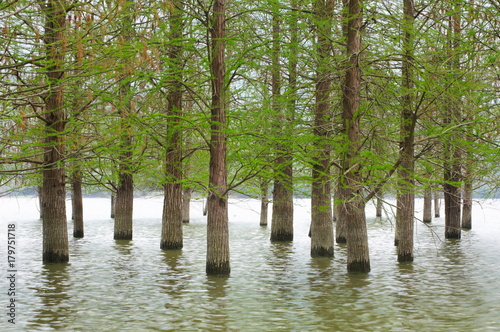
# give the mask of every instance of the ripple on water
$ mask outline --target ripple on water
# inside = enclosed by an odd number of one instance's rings
[[[310,240],[307,236],[309,215],[308,200],[298,200],[294,243],[270,243],[270,228],[258,227],[258,201],[249,200],[231,205],[230,237],[231,241],[231,277],[215,278],[205,276],[206,224],[203,217],[194,213],[192,222],[184,226],[184,248],[180,251],[159,251],[160,218],[150,217],[155,208],[161,217],[161,203],[137,200],[137,204],[145,203],[148,208],[147,217],[134,219],[134,241],[116,241],[112,240],[113,220],[96,218],[86,219],[84,239],[73,239],[70,235],[70,265],[41,265],[41,222],[35,218],[19,219],[20,257],[20,297],[21,325],[25,330],[138,331],[150,330],[169,331],[420,331],[448,331],[463,330],[486,331],[500,329],[500,279],[500,266],[497,256],[500,246],[497,240],[500,230],[499,224],[489,222],[488,212],[484,212],[475,229],[464,233],[461,241],[442,240],[443,220],[437,219],[429,226],[417,224],[415,238],[415,263],[398,265],[393,239],[393,223],[383,219],[369,219],[368,225],[372,272],[368,274],[346,274],[346,245],[335,245],[335,258],[311,259],[309,255]],[[202,204],[194,202],[194,211]]]

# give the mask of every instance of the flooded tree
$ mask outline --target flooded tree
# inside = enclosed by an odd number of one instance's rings
[[[119,136],[118,143],[119,147],[118,158],[118,178],[115,199],[115,217],[114,240],[131,240],[133,235],[133,199],[134,191],[132,158],[133,154],[133,133],[132,126],[133,98],[131,89],[132,79],[131,75],[134,65],[131,58],[133,50],[131,46],[133,35],[133,25],[135,9],[133,0],[125,0],[119,8],[120,13],[122,17],[120,34],[118,46],[122,53],[121,64],[118,74],[119,95],[117,107],[120,119],[119,128]]]
[[[331,31],[331,23],[333,19],[334,7],[334,0],[315,0],[314,5],[316,32],[316,44],[317,52],[315,102],[313,133],[315,137],[314,151],[316,155],[312,167],[311,215],[311,257],[321,256],[330,257],[334,255],[334,242],[331,200],[331,178],[330,174],[331,154],[331,143],[329,139],[331,132],[331,74],[330,59],[332,55],[332,45],[330,41]]]
[[[402,105],[400,137],[401,135],[400,157],[401,163],[398,172],[399,177],[398,188],[396,222],[396,238],[398,258],[398,262],[409,262],[413,261],[414,210],[414,163],[414,134],[417,116],[414,104],[413,64],[414,40],[414,4],[413,0],[403,0],[403,19],[402,28],[403,32],[402,83]]]
[[[173,1],[169,19],[170,24],[169,45],[168,57],[169,61],[169,68],[168,72],[170,84],[170,88],[167,97],[167,109],[166,114],[167,120],[166,165],[166,182],[164,188],[164,200],[162,222],[162,237],[160,245],[161,249],[181,249],[183,246],[183,234],[182,227],[183,215],[182,170],[182,130],[181,126],[182,106],[182,73],[183,69],[182,60],[182,46],[181,44],[183,36],[183,6],[182,1]]]
[[[270,241],[293,241],[293,230],[293,160],[290,153],[291,148],[288,144],[286,135],[278,138],[273,165],[274,175],[272,198],[271,234]],[[279,1],[270,1],[272,16],[272,28],[271,71],[272,109],[275,114],[275,119],[274,130],[278,133],[287,132],[289,126],[281,92],[282,83],[280,74],[281,70],[280,57],[281,59],[281,44],[280,37],[281,23]]]
[[[363,17],[363,0],[350,0],[345,2],[347,23],[347,60],[344,79],[342,83],[342,107],[343,133],[345,137],[345,151],[342,157],[342,169],[339,181],[343,191],[346,222],[347,258],[347,269],[351,272],[370,272],[370,263],[364,198],[362,192],[361,166],[357,162],[360,150],[361,133],[359,107],[361,98],[360,94],[362,75],[360,66],[362,46],[361,42]]]
[[[209,174],[209,191],[207,199],[207,250],[206,273],[210,275],[228,275],[230,271],[228,216],[228,204],[226,154],[226,99],[227,93],[225,61],[225,44],[226,4],[225,0],[216,0],[210,10],[209,33],[210,42],[209,47],[209,58],[211,78],[211,97],[210,138],[209,147],[210,151]]]
[[[43,120],[45,124],[45,133],[43,166],[42,173],[43,179],[42,190],[43,232],[43,263],[61,263],[69,261],[68,233],[67,229],[66,208],[65,171],[63,163],[65,151],[64,137],[66,120],[64,98],[64,71],[66,47],[65,43],[66,19],[66,8],[68,4],[64,1],[47,0],[38,2],[45,19],[44,34],[46,60],[44,69],[48,86],[48,92],[44,100],[44,111]]]

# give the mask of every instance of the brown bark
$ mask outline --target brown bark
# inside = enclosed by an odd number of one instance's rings
[[[72,204],[73,226],[74,226],[73,233],[73,237],[78,238],[83,238],[84,236],[83,206],[82,183],[81,172],[78,168],[78,165],[74,171],[72,175]]]
[[[39,213],[40,219],[43,219],[43,198],[42,194],[43,194],[42,186],[38,185],[40,186],[37,186],[38,197],[39,205]]]
[[[461,184],[461,154],[458,146],[458,132],[452,131],[444,145],[445,158],[444,165],[444,182],[443,186],[445,213],[445,238],[454,239],[461,239],[461,196],[460,190]],[[450,43],[449,50],[451,58],[450,65],[451,79],[456,83],[460,81],[456,77],[455,72],[459,70],[460,64],[458,49],[459,45],[460,29],[460,17],[457,12],[459,9],[456,4],[455,12],[450,19],[450,27],[448,32]],[[445,116],[443,122],[445,126],[450,126],[460,121],[460,101],[455,98],[450,98],[445,107]]]
[[[132,68],[130,49],[130,45],[132,38],[133,30],[132,26],[133,22],[134,2],[131,0],[126,0],[123,4],[123,9],[122,28],[121,35],[123,42],[119,47],[121,47],[124,55],[123,63],[120,69],[120,95],[118,108],[120,119],[120,131],[119,144],[120,150],[118,158],[119,169],[118,170],[118,184],[116,192],[115,213],[114,240],[131,240],[133,235],[133,192],[132,145],[133,140],[131,124],[132,102],[132,95],[130,79]]]
[[[182,208],[182,222],[185,223],[189,223],[190,221],[190,204],[192,196],[192,189],[188,187],[183,187]]]
[[[330,78],[331,74],[329,63],[332,52],[330,39],[331,31],[331,22],[333,18],[334,0],[315,0],[314,6],[317,36],[317,54],[318,60],[316,72],[316,82],[314,120],[313,133],[316,139],[314,146],[317,156],[312,168],[311,218],[311,256],[315,257],[319,256],[332,257],[334,253],[333,226],[331,202],[330,167],[331,145],[329,141],[331,122],[331,104],[330,100],[331,86]]]
[[[226,94],[225,45],[225,0],[215,0],[213,3],[210,32],[211,43],[210,64],[212,93],[211,112],[211,129],[209,175],[209,192],[207,204],[208,209],[207,222],[207,250],[206,273],[210,275],[230,275],[229,237],[228,224],[227,180],[226,161],[226,117],[225,102]]]
[[[113,220],[115,218],[116,204],[116,200],[115,195],[113,192],[111,195],[111,201],[110,212],[110,216]]]
[[[439,218],[440,216],[440,200],[438,191],[434,191],[434,216],[435,218]]]
[[[335,198],[336,201],[335,206],[337,218],[336,223],[336,228],[335,232],[336,236],[336,243],[343,244],[347,243],[347,219],[345,207],[345,194],[342,187],[343,187],[339,182],[336,189]]]
[[[431,188],[427,187],[424,189],[423,208],[423,222],[428,223],[432,222],[432,193]]]
[[[376,195],[376,217],[382,217],[383,207],[383,195],[384,194],[380,193]]]
[[[413,105],[413,35],[414,13],[414,5],[413,0],[403,0],[403,40],[402,85],[403,91],[402,102],[401,125],[400,133],[401,139],[400,156],[401,162],[399,170],[396,222],[396,239],[398,247],[397,250],[399,262],[409,262],[413,261],[414,212],[414,129],[416,121],[415,111]]]
[[[269,197],[268,193],[269,187],[269,182],[267,179],[263,179],[262,178],[260,187],[261,195],[261,201],[260,222],[260,226],[267,226],[268,222],[268,213]]]
[[[359,108],[360,104],[361,70],[359,65],[361,48],[362,10],[363,0],[351,0],[346,3],[348,7],[347,13],[347,57],[348,61],[345,72],[345,77],[342,85],[343,129],[346,139],[346,151],[343,157],[340,181],[344,191],[347,228],[347,269],[351,272],[370,272],[370,263],[364,199],[362,195],[362,178],[360,172],[360,165],[356,163],[360,148],[361,134]]]
[[[464,183],[463,203],[462,216],[462,229],[470,230],[472,227],[472,197],[473,191],[472,186],[472,182],[470,178],[466,177]]]
[[[65,49],[64,34],[66,26],[66,1],[61,1],[48,0],[39,2],[41,9],[45,16],[45,34],[44,39],[46,47],[47,66],[45,69],[49,92],[45,98],[45,112],[44,116],[45,128],[44,154],[42,194],[43,228],[43,263],[63,263],[69,261],[68,235],[67,227],[65,195],[65,173],[64,166],[60,163],[63,161],[65,148],[63,139],[65,127],[64,94],[63,86],[64,74],[63,63],[64,65]]]
[[[181,127],[182,105],[182,49],[179,42],[182,38],[183,31],[182,14],[182,1],[174,1],[170,17],[170,43],[168,55],[169,61],[169,73],[172,81],[167,98],[168,104],[166,114],[167,118],[166,167],[166,181],[164,193],[164,201],[162,223],[161,249],[181,249],[183,246],[182,217],[182,134]]]
[[[272,195],[273,199],[271,223],[271,231],[270,240],[273,242],[288,241],[293,241],[293,169],[292,167],[293,161],[289,153],[289,148],[286,141],[280,139],[276,147],[274,169],[274,187]],[[288,119],[286,115],[282,103],[280,70],[281,72],[280,59],[280,50],[281,46],[280,37],[280,19],[278,6],[280,2],[273,2],[272,35],[271,73],[272,105],[274,111],[276,115],[275,122],[275,131],[281,133],[288,130]],[[290,97],[290,107],[294,107],[293,90]],[[292,81],[293,72],[290,77]]]

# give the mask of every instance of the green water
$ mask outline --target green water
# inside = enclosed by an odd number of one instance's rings
[[[133,241],[117,242],[113,240],[113,221],[108,218],[108,200],[86,199],[85,239],[73,239],[70,235],[70,263],[63,265],[41,265],[41,222],[37,219],[35,199],[4,199],[0,203],[3,213],[0,227],[6,230],[8,223],[16,222],[19,244],[15,327],[7,322],[8,317],[4,313],[0,326],[2,330],[37,331],[61,330],[66,331],[500,331],[500,264],[498,258],[500,233],[499,202],[489,201],[475,207],[473,230],[464,233],[461,241],[444,241],[443,219],[435,219],[431,228],[417,222],[415,240],[415,263],[398,265],[393,244],[393,230],[391,220],[371,218],[371,206],[367,211],[372,272],[368,274],[347,274],[346,269],[346,250],[344,246],[335,245],[335,259],[311,259],[309,253],[309,200],[296,200],[295,242],[287,244],[273,244],[269,242],[270,229],[258,226],[258,202],[251,200],[233,201],[230,208],[231,276],[227,278],[208,277],[204,274],[206,249],[206,220],[201,214],[201,203],[194,202],[192,208],[192,222],[184,226],[184,250],[169,252],[159,250],[161,198],[136,199]],[[6,277],[2,279],[1,304],[8,304]],[[6,239],[4,235],[0,249],[6,253]]]

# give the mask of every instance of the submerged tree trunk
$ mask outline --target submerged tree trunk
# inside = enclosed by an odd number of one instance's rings
[[[40,219],[43,219],[43,195],[42,197],[43,191],[42,186],[38,185],[40,186],[37,186],[38,197],[39,207],[39,215]]]
[[[438,191],[434,191],[434,217],[436,218],[440,218],[440,200]]]
[[[462,216],[462,229],[470,230],[472,227],[472,197],[473,191],[472,186],[472,182],[470,178],[466,176],[464,183],[463,203]]]
[[[445,156],[444,163],[444,182],[443,186],[445,213],[445,238],[452,239],[461,239],[461,196],[460,190],[461,184],[461,158],[460,147],[458,146],[459,138],[459,134],[456,130],[452,130],[444,145]],[[461,27],[458,4],[456,4],[455,11],[450,20],[450,27],[448,32],[449,46],[449,50],[451,58],[450,65],[450,79],[454,85],[461,83],[458,77],[460,65],[459,45],[460,29]],[[448,101],[445,107],[445,114],[443,122],[445,126],[453,126],[461,121],[459,106],[461,102],[459,97],[454,96],[450,96],[451,101]]]
[[[383,207],[383,195],[384,194],[380,193],[376,195],[376,217],[382,217]]]
[[[269,185],[269,181],[266,179],[261,179],[261,183],[260,187],[261,195],[260,193],[261,199],[260,221],[260,226],[267,226],[268,222],[268,211],[269,199],[268,195]]]
[[[169,62],[169,74],[171,82],[169,91],[167,97],[168,104],[166,113],[167,117],[167,122],[166,163],[165,167],[166,173],[166,181],[164,189],[164,200],[162,222],[161,249],[182,249],[183,245],[182,216],[182,133],[181,129],[182,103],[182,49],[179,43],[182,39],[183,34],[182,11],[182,1],[174,0],[172,4],[170,19],[170,42],[168,54]]]
[[[343,131],[346,137],[346,151],[343,156],[340,180],[345,197],[345,205],[347,228],[347,270],[351,272],[370,272],[370,263],[364,199],[362,193],[362,180],[360,166],[356,161],[361,147],[361,134],[359,108],[360,107],[361,71],[359,64],[361,57],[362,10],[363,0],[351,0],[344,3],[347,7],[347,55],[348,63],[346,67],[344,80],[342,85],[343,125]]]
[[[116,200],[115,195],[113,192],[110,197],[111,199],[110,213],[110,217],[113,219],[115,218],[116,204]]]
[[[207,250],[206,273],[210,275],[230,275],[229,235],[228,226],[227,173],[226,168],[226,112],[225,107],[226,99],[225,40],[225,8],[226,4],[225,0],[218,0],[213,3],[211,15],[210,39],[210,64],[212,92],[211,113],[211,126],[209,176],[209,186],[207,226]]]
[[[432,192],[430,187],[426,187],[424,190],[423,207],[423,222],[428,223],[432,222]]]
[[[293,241],[293,182],[292,177],[293,173],[292,164],[292,158],[288,155],[289,148],[285,142],[278,142],[276,149],[276,155],[274,167],[274,183],[272,213],[270,241]],[[272,63],[271,67],[272,85],[272,105],[273,109],[276,114],[275,125],[275,131],[280,132],[287,129],[288,121],[283,113],[283,107],[281,100],[280,59],[280,24],[278,2],[273,3],[272,44]]]
[[[132,67],[131,58],[131,44],[133,29],[133,22],[134,4],[133,0],[127,0],[123,2],[123,8],[120,8],[123,12],[121,37],[122,42],[119,46],[124,54],[123,65],[120,69],[120,92],[118,108],[120,119],[120,130],[119,143],[120,149],[118,157],[118,184],[116,192],[114,236],[114,240],[131,240],[133,235],[133,186],[132,157],[133,141],[131,124],[132,102],[132,96],[130,76],[130,71]]]
[[[337,185],[335,196],[336,201],[335,206],[337,218],[336,223],[336,228],[335,232],[336,236],[336,243],[342,244],[347,242],[346,236],[347,232],[347,219],[345,207],[345,194],[341,185],[340,182]]]
[[[316,82],[314,120],[313,133],[315,137],[315,150],[317,157],[312,167],[311,219],[311,256],[315,257],[319,256],[330,257],[334,256],[333,222],[332,218],[330,174],[330,161],[331,145],[329,141],[331,122],[331,108],[330,95],[331,89],[330,78],[332,74],[329,64],[332,51],[330,39],[334,5],[333,0],[316,0],[314,4],[317,38],[317,53],[318,61],[316,71]]]
[[[45,110],[43,119],[45,123],[44,160],[42,173],[43,179],[42,190],[43,234],[43,263],[63,263],[69,261],[68,233],[67,226],[65,192],[65,172],[63,164],[65,147],[63,139],[65,128],[64,93],[63,89],[64,75],[65,39],[64,34],[66,26],[66,1],[47,0],[39,2],[45,17],[45,34],[44,39],[46,47],[47,66],[44,70],[46,74],[46,81],[48,85],[48,92],[45,100]]]
[[[413,0],[403,0],[403,49],[402,72],[402,86],[403,90],[400,134],[401,138],[400,156],[401,162],[399,173],[396,222],[396,237],[398,247],[397,250],[399,262],[413,262],[414,206],[414,131],[416,119],[415,111],[413,105],[413,44],[414,6]]]
[[[183,187],[182,209],[182,222],[185,223],[189,223],[190,221],[190,206],[192,195],[192,189],[188,187]]]
[[[82,183],[82,179],[81,172],[78,166],[74,171],[72,175],[72,204],[73,226],[74,226],[73,233],[73,237],[78,238],[83,238],[84,236],[83,206]]]

